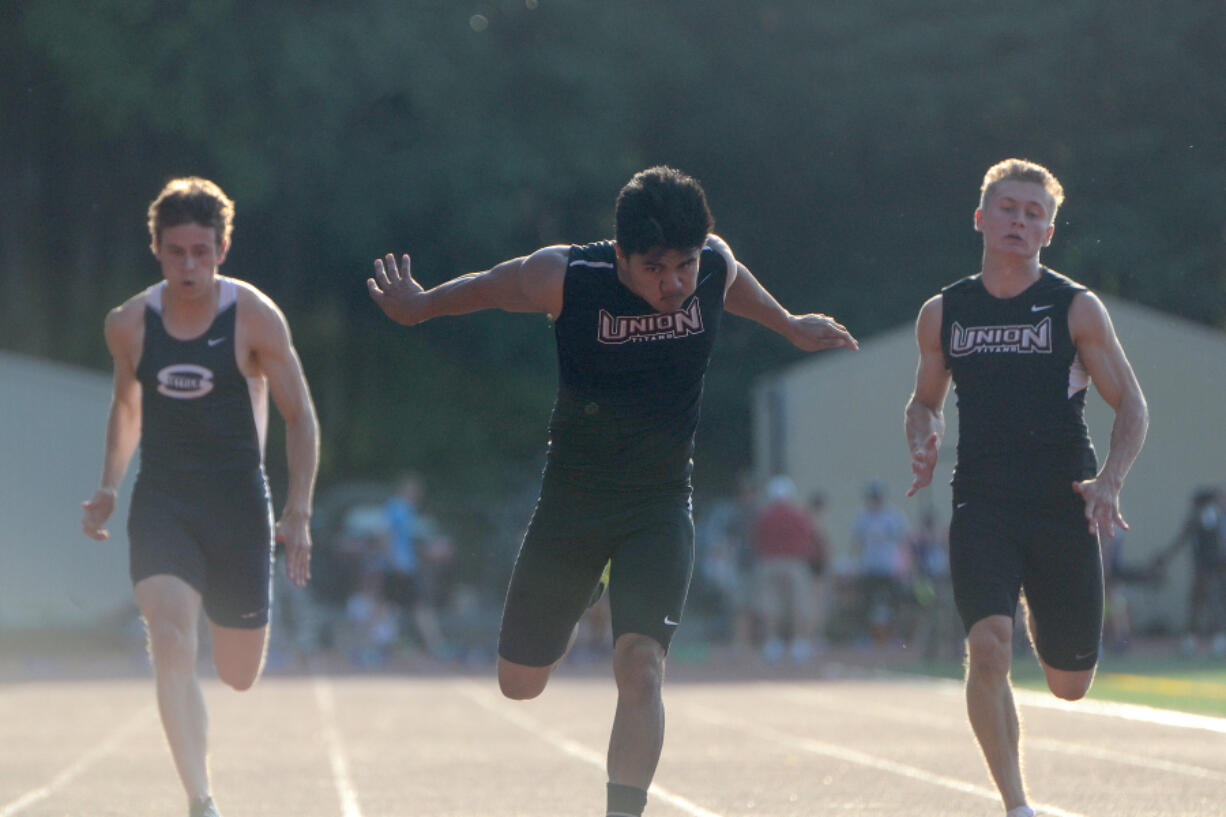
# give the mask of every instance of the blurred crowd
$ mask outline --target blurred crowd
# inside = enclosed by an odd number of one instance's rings
[[[862,503],[849,530],[829,530],[826,499],[821,493],[803,497],[790,477],[774,476],[761,485],[748,478],[739,479],[735,495],[703,503],[696,521],[696,563],[686,615],[689,638],[727,647],[734,657],[775,665],[808,665],[835,646],[882,652],[902,652],[927,661],[961,658],[963,634],[953,601],[948,570],[947,522],[929,506],[921,506],[913,522],[892,500],[883,481],[873,479],[863,487]],[[459,575],[456,543],[427,509],[425,483],[418,474],[407,474],[387,486],[369,486],[343,503],[329,534],[317,539],[317,567],[309,594],[296,594],[286,588],[277,595],[279,640],[300,657],[326,650],[363,669],[387,668],[406,656],[453,662],[491,662],[505,578],[476,584]],[[1220,490],[1205,487],[1192,494],[1185,519],[1169,543],[1146,558],[1130,557],[1123,530],[1103,543],[1105,602],[1104,648],[1120,653],[1134,642],[1132,598],[1167,581],[1175,564],[1189,563],[1191,575],[1179,647],[1186,654],[1226,656],[1226,507]],[[568,661],[597,661],[611,654],[607,595],[584,616]]]
[[[757,654],[765,663],[809,663],[835,643],[880,650],[907,648],[926,658],[958,656],[962,634],[954,612],[949,583],[946,534],[935,514],[926,510],[914,525],[889,498],[884,483],[875,479],[865,486],[862,505],[847,536],[851,552],[838,557],[825,520],[826,500],[821,493],[802,498],[790,477],[774,476],[760,489],[750,478],[742,479],[736,496],[717,503],[699,526],[698,560],[692,597],[716,620],[718,633],[741,655]]]
[[[788,476],[775,476],[760,487],[748,478],[741,480],[736,496],[717,502],[699,524],[698,559],[690,604],[704,609],[715,624],[713,637],[727,642],[742,655],[755,655],[766,664],[807,663],[834,644],[880,651],[906,650],[913,656],[929,660],[961,657],[964,634],[954,605],[948,570],[947,523],[929,506],[921,508],[914,523],[890,499],[883,481],[873,479],[864,487],[862,504],[849,531],[829,531],[825,522],[826,499],[820,494],[802,498]],[[1193,492],[1184,521],[1168,544],[1143,558],[1126,558],[1126,531],[1119,530],[1102,544],[1105,587],[1104,648],[1115,653],[1128,651],[1135,640],[1131,597],[1163,586],[1177,557],[1186,560],[1191,572],[1178,642],[1182,654],[1226,657],[1226,501],[1220,488],[1203,488]],[[1019,649],[1026,644],[1019,608]],[[847,546],[840,549],[832,544],[837,537]]]

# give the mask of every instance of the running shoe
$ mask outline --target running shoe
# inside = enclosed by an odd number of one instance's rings
[[[192,801],[190,805],[189,817],[221,817],[220,813],[211,797],[197,799]]]

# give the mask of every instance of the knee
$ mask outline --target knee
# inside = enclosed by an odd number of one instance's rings
[[[1007,677],[1011,666],[1012,656],[1011,631],[1002,632],[1000,627],[981,626],[975,625],[967,638],[967,655],[968,673],[979,677],[1003,679]]]
[[[624,697],[647,697],[658,695],[663,680],[664,662],[664,650],[653,638],[637,637],[633,641],[622,644],[615,650],[614,663],[615,678],[620,695]]]
[[[187,629],[176,622],[154,618],[147,622],[147,628],[149,651],[155,666],[160,671],[194,671],[198,647],[198,640],[195,632]]]
[[[532,668],[507,662],[499,658],[497,675],[500,689],[503,696],[512,700],[527,700],[535,698],[543,692],[548,680],[550,668]]]
[[[258,666],[253,670],[249,668],[239,668],[215,666],[220,680],[233,689],[240,692],[248,690],[254,685],[260,674],[260,669]]]
[[[244,691],[251,688],[261,675],[264,666],[267,629],[237,630],[219,627],[213,627],[213,661],[219,680],[237,691]]]
[[[1050,691],[1058,698],[1068,701],[1076,701],[1085,697],[1091,686],[1094,672],[1071,672],[1049,671],[1046,679]]]

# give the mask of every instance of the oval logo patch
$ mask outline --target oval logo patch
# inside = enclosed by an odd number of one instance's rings
[[[158,371],[158,392],[165,396],[176,399],[195,399],[210,393],[213,388],[213,372],[205,367],[193,364],[175,364]]]

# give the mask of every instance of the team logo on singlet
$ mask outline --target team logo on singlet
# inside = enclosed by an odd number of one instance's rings
[[[165,396],[176,399],[195,399],[210,393],[214,387],[213,373],[210,369],[194,364],[174,364],[161,369],[157,374],[158,386],[156,391]]]
[[[673,312],[631,316],[615,316],[602,308],[599,314],[598,341],[605,344],[616,344],[674,339],[702,333],[704,329],[699,299],[695,297],[688,308]]]
[[[957,357],[980,353],[995,353],[1048,354],[1052,352],[1051,321],[1050,317],[1034,325],[1022,324],[963,328],[957,321],[951,325],[950,356]]]

